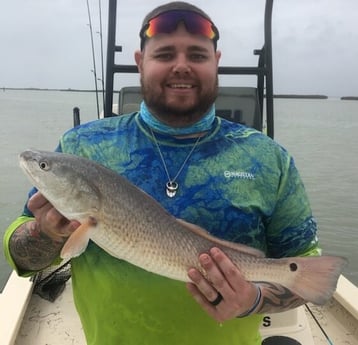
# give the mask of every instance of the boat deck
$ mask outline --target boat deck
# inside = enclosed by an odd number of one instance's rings
[[[18,278],[14,272],[10,279],[8,287],[0,297],[0,322],[1,327],[0,338],[1,345],[48,345],[82,345],[86,344],[80,321],[74,306],[72,297],[71,280],[67,283],[66,288],[54,303],[49,302],[36,295],[31,295],[32,284],[28,279]],[[267,315],[261,329],[265,345],[280,345],[274,340],[276,336],[285,336],[295,339],[295,344],[310,345],[358,345],[358,302],[356,297],[358,288],[343,277],[341,277],[335,298],[331,299],[325,306],[319,307],[312,305],[307,306],[312,311],[313,317],[305,305],[293,311],[280,314]],[[284,341],[282,345],[288,344]],[[25,306],[28,300],[27,309]]]

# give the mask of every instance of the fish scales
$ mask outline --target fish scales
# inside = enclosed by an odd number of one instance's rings
[[[276,259],[264,258],[260,251],[246,246],[221,240],[212,236],[197,226],[175,218],[166,211],[158,202],[115,172],[85,158],[62,153],[27,150],[20,155],[20,165],[36,188],[67,218],[81,222],[81,226],[68,239],[61,253],[64,257],[78,256],[85,250],[90,238],[100,247],[115,257],[127,261],[148,271],[176,280],[189,281],[187,274],[189,268],[196,267],[205,275],[204,271],[198,262],[198,255],[215,246],[223,250],[241,271],[247,280],[276,283],[288,288],[306,300],[321,305],[331,297],[336,287],[338,279],[346,263],[346,259],[334,256],[310,257],[300,257]]]

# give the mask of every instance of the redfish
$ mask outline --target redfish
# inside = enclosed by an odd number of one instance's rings
[[[62,153],[27,150],[20,154],[20,165],[33,184],[53,205],[66,218],[79,221],[81,225],[69,238],[62,249],[61,256],[65,258],[75,257],[84,252],[90,239],[107,252],[116,258],[124,260],[145,270],[179,281],[189,281],[187,273],[189,268],[195,267],[205,274],[198,261],[199,254],[207,251],[213,247],[217,247],[224,251],[249,281],[277,283],[289,289],[305,300],[317,304],[324,304],[332,295],[336,288],[337,281],[346,263],[346,258],[336,256],[269,258],[265,258],[261,251],[247,246],[222,240],[212,236],[202,228],[178,219],[169,214],[157,201],[115,172],[95,162],[78,156]]]

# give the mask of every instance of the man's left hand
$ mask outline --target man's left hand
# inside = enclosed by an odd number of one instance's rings
[[[192,282],[186,284],[189,291],[194,298],[209,315],[219,322],[222,322],[236,317],[248,311],[254,304],[257,297],[257,289],[254,284],[246,280],[238,268],[220,249],[214,247],[207,253],[200,254],[199,258],[199,262],[206,273],[206,277],[195,268],[189,269],[188,275]]]

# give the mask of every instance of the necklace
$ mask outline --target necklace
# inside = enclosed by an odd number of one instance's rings
[[[174,198],[179,188],[179,184],[176,181],[186,164],[197,146],[201,138],[200,135],[193,146],[191,150],[185,159],[174,178],[171,178],[166,164],[162,153],[158,142],[151,128],[150,129],[150,130],[153,140],[155,143],[160,157],[166,174],[168,179],[165,186],[166,190],[166,195],[170,198]]]

